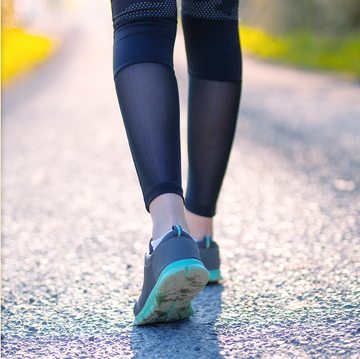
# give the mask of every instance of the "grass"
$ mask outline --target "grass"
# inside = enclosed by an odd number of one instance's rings
[[[5,29],[7,28],[1,30],[1,78],[2,84],[6,84],[18,76],[28,71],[46,59],[52,52],[55,43],[49,39],[28,34],[21,29]]]
[[[245,26],[241,26],[240,30],[242,46],[265,58],[270,58],[291,65],[312,69],[329,70],[347,74],[360,78],[360,33],[355,33],[340,37],[333,37],[315,34],[310,32],[300,31],[284,35],[274,36],[268,34],[258,29]]]

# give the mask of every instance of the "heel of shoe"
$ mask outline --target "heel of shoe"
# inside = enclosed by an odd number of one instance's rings
[[[185,278],[190,279],[190,278],[196,280],[196,282],[200,284],[204,281],[206,277],[210,278],[210,274],[201,261],[196,259],[186,259],[182,260],[176,261],[167,266],[160,275],[159,280],[161,280],[166,277],[179,272],[183,271],[185,275]]]
[[[141,325],[154,323],[175,321],[186,318],[194,314],[191,304],[191,300],[205,287],[209,280],[210,274],[204,266],[201,261],[194,259],[186,259],[173,262],[164,269],[140,313],[135,318],[134,325]]]

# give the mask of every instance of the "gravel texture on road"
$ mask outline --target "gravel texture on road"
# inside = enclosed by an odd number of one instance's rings
[[[219,284],[207,286],[194,301],[195,316],[175,323],[142,327],[133,326],[133,306],[140,293],[143,273],[143,259],[151,232],[150,218],[145,210],[122,123],[112,79],[112,39],[110,13],[93,13],[68,31],[61,51],[45,66],[3,94],[2,155],[2,357],[7,358],[222,358],[289,357],[304,358],[327,357],[360,358],[360,87],[329,75],[291,69],[245,57],[242,105],[232,155],[215,218],[216,239],[221,249],[223,281]],[[186,141],[186,71],[183,51],[177,46],[176,53],[181,100],[183,147]],[[89,19],[99,19],[98,26],[89,27]],[[186,164],[184,160],[183,172],[186,179]]]

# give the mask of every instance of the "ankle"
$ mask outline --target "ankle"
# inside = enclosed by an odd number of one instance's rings
[[[185,217],[190,229],[190,234],[192,237],[200,240],[207,236],[213,237],[213,218],[211,217],[204,217],[193,213],[186,209],[185,210]]]
[[[182,197],[176,194],[170,193],[166,193],[155,198],[150,204],[149,208],[152,219],[153,225],[152,238],[156,239],[162,236],[172,229],[172,225],[180,225],[185,231],[189,232],[189,228],[186,220],[184,210],[183,201]]]

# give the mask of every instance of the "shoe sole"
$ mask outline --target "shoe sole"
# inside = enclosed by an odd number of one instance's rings
[[[222,277],[220,271],[221,270],[209,270],[210,275],[209,279],[209,283],[213,283],[218,281],[222,279]]]
[[[209,272],[203,265],[201,261],[194,259],[187,259],[174,262],[167,266],[162,272],[156,284],[150,294],[143,308],[135,318],[134,325],[140,325],[169,322],[184,319],[194,314],[191,304],[191,300],[205,287],[209,280]]]

